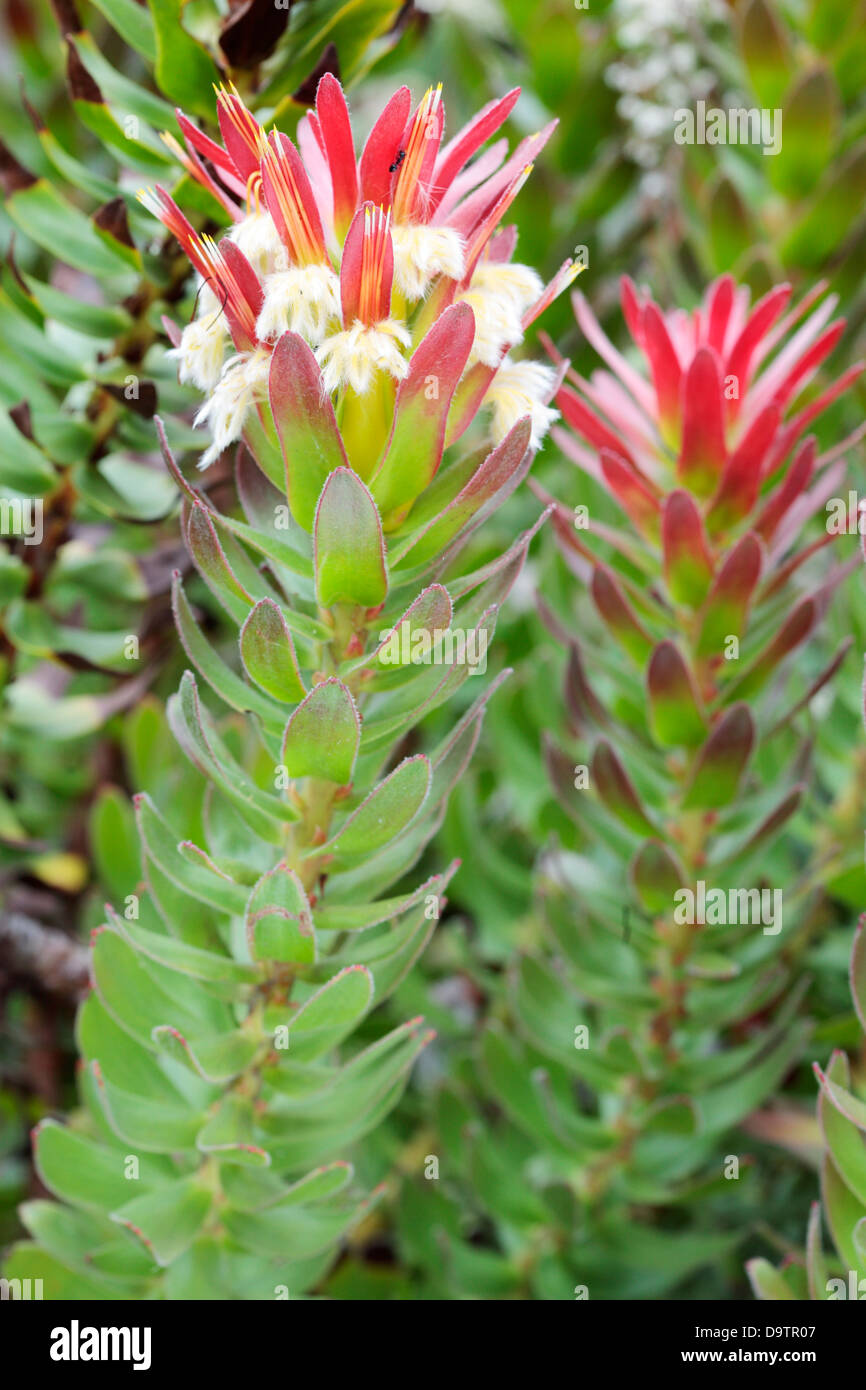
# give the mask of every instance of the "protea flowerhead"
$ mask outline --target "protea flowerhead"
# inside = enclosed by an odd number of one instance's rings
[[[607,366],[586,379],[571,371],[555,402],[578,437],[560,428],[554,432],[563,451],[613,495],[639,537],[669,608],[668,623],[680,628],[692,651],[698,687],[708,699],[714,695],[711,674],[724,662],[720,638],[739,634],[752,602],[772,597],[830,535],[796,553],[789,553],[803,525],[839,486],[845,465],[837,461],[842,448],[818,458],[814,437],[805,437],[808,427],[863,371],[858,363],[798,408],[797,402],[839,340],[845,321],[831,321],[837,301],[819,286],[792,308],[790,285],[777,286],[752,306],[749,291],[725,275],[711,285],[698,309],[664,312],[626,278],[622,284],[622,310],[642,363],[635,365],[609,341],[582,295],[573,296],[579,326]],[[621,584],[560,510],[556,528],[574,568],[591,580],[595,606],[621,637],[630,632],[634,651],[645,645]],[[767,660],[773,665],[808,635],[821,602],[813,595],[785,623]],[[628,557],[634,537],[599,526],[598,531],[620,557]],[[674,615],[690,610],[696,617],[687,623]]]
[[[460,436],[483,405],[491,410],[490,433],[499,443],[519,419],[530,416],[532,445],[537,448],[556,413],[549,406],[557,374],[545,364],[516,362],[509,357],[529,325],[578,272],[569,261],[546,288],[533,270],[512,261],[517,236],[499,225],[556,124],[522,141],[509,158],[504,139],[478,153],[512,111],[519,89],[489,104],[445,145],[441,89],[429,89],[413,112],[408,88],[400,87],[379,115],[358,157],[343,90],[329,73],[319,83],[315,106],[298,124],[298,145],[276,130],[266,133],[233,89],[217,93],[221,146],[177,112],[186,148],[166,137],[189,173],[221,202],[233,224],[219,242],[197,233],[165,189],[142,197],[180,241],[202,280],[197,316],[182,332],[168,324],[181,374],[209,396],[196,420],[211,427],[212,442],[201,460],[204,467],[234,440],[255,435],[259,460],[274,427],[268,416],[268,384],[276,345],[287,332],[300,338],[306,373],[312,355],[324,397],[331,397],[351,465],[366,480],[375,480],[399,401],[422,390],[447,423],[448,443]],[[426,459],[414,483],[378,497],[387,526],[401,519],[438,467],[445,428],[435,460]]]

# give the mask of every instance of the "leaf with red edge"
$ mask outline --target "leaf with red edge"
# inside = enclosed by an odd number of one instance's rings
[[[634,463],[624,440],[605,425],[602,421],[585,403],[578,393],[569,386],[563,386],[557,394],[556,404],[565,420],[584,438],[598,450],[606,450],[612,455]]]
[[[681,867],[668,847],[657,840],[650,840],[645,843],[638,852],[630,868],[630,877],[636,892],[645,910],[654,915],[669,912],[671,904],[675,901],[675,893],[685,885],[685,876]]]
[[[585,673],[582,657],[577,644],[570,644],[564,689],[565,704],[572,727],[578,732],[585,733],[593,727],[603,728],[610,723],[607,713],[590,686]]]
[[[858,1223],[866,1219],[866,1205],[858,1200],[840,1174],[829,1154],[825,1154],[821,1176],[822,1193],[825,1215],[844,1268],[858,1271],[860,1263],[854,1239],[854,1233]]]
[[[360,478],[350,468],[340,467],[330,474],[324,485],[317,508],[314,529],[314,560],[317,599],[321,607],[329,608],[336,603],[359,605],[366,608],[376,608],[384,602],[388,589],[385,549],[379,512],[371,494]]]
[[[300,673],[293,640],[279,604],[265,597],[251,610],[242,627],[239,640],[241,658],[245,671],[260,688],[279,701],[294,703],[303,699],[306,693]]]
[[[819,615],[819,606],[816,598],[806,597],[798,603],[778,633],[770,642],[764,650],[730,688],[728,694],[741,699],[752,698],[764,685],[778,665],[812,633]]]
[[[814,436],[810,436],[800,447],[782,482],[769,497],[754,524],[754,530],[766,541],[770,540],[785,514],[810,483],[813,471],[816,451],[816,442]]]
[[[111,1219],[124,1227],[141,1240],[158,1264],[164,1267],[173,1264],[192,1243],[205,1221],[213,1201],[213,1193],[195,1177],[186,1177],[134,1198],[110,1214]]]
[[[711,533],[724,531],[750,513],[758,498],[765,465],[771,445],[775,441],[780,419],[778,406],[770,405],[760,412],[727,462],[717,491],[710,504],[706,518],[707,527]]]
[[[199,502],[189,502],[186,530],[186,538],[190,553],[197,568],[211,591],[236,621],[243,621],[254,602],[254,598],[238,579],[214,528],[208,508]]]
[[[658,500],[646,482],[636,469],[628,465],[620,458],[603,448],[600,455],[601,470],[608,486],[628,516],[643,534],[656,543],[660,534],[660,508]]]
[[[310,776],[329,780],[340,786],[348,785],[352,779],[360,741],[361,722],[353,697],[347,687],[334,676],[317,685],[292,715],[285,730],[282,752],[282,759],[290,776],[297,778]]]
[[[706,497],[715,492],[726,462],[722,382],[718,358],[711,349],[702,346],[696,353],[683,382],[682,441],[677,466],[679,480],[699,497]]]
[[[858,920],[850,964],[850,983],[855,1006],[862,1027],[866,1032],[866,914]]]
[[[600,740],[594,751],[590,768],[590,779],[604,804],[630,829],[641,835],[657,836],[658,830],[645,811],[635,788],[613,748],[606,740]]]
[[[679,489],[669,494],[665,502],[662,518],[662,542],[664,557],[664,571],[667,588],[674,602],[695,609],[705,600],[713,578],[713,566],[700,513],[689,492]]]
[[[468,305],[461,303],[447,309],[420,343],[411,359],[407,376],[400,384],[396,397],[392,430],[382,458],[371,478],[372,492],[388,525],[388,518],[402,509],[425,489],[439,468],[443,452],[447,420],[453,396],[471,350],[475,329],[474,314]]]
[[[594,569],[590,588],[591,596],[600,615],[635,662],[642,668],[652,649],[653,642],[626,599],[621,586],[609,570],[599,566]]]
[[[764,818],[756,827],[750,828],[746,835],[734,841],[726,840],[718,858],[715,854],[711,855],[714,864],[742,862],[767,840],[775,837],[787,822],[798,810],[802,802],[806,784],[798,783],[782,797],[780,801]]]
[[[690,783],[682,802],[683,809],[717,809],[730,805],[736,797],[744,770],[750,758],[755,741],[755,723],[748,706],[741,703],[730,708],[714,729],[698,754]]]
[[[432,778],[432,765],[423,754],[406,759],[375,787],[326,844],[317,852],[334,854],[344,861],[355,861],[377,853],[404,832],[414,820],[427,798]]]
[[[444,508],[425,519],[423,526],[400,545],[391,563],[419,565],[443,553],[446,547],[472,523],[479,524],[494,502],[504,499],[522,479],[532,462],[528,453],[531,431],[531,421],[527,415],[515,424],[506,437],[488,454],[457,495],[450,500]]]
[[[763,558],[761,542],[749,531],[728,554],[714,580],[704,606],[696,648],[698,657],[723,656],[726,639],[732,636],[740,637],[744,634],[749,606],[761,573]]]
[[[673,642],[665,640],[654,649],[647,670],[647,687],[649,702],[650,725],[656,741],[665,748],[695,747],[702,742],[706,734],[706,722],[699,707],[699,699],[691,676],[681,654]]]
[[[288,500],[294,518],[305,531],[312,532],[318,500],[327,477],[337,468],[348,463],[331,401],[322,391],[320,368],[312,351],[299,335],[287,331],[278,341],[273,352],[269,379],[270,403],[284,459]]]
[[[245,912],[245,930],[252,957],[255,961],[271,960],[285,963],[307,965],[316,961],[317,949],[308,899],[297,874],[282,862],[257,881],[250,893]]]

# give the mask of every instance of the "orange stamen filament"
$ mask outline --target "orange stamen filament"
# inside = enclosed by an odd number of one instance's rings
[[[259,148],[260,127],[254,118],[244,105],[234,84],[229,84],[228,90],[224,85],[215,89],[219,105],[240,137],[253,155],[257,155]]]
[[[405,157],[401,163],[393,201],[395,221],[399,223],[410,220],[415,210],[419,191],[418,186],[426,149],[426,143],[434,128],[430,123],[436,121],[438,109],[441,102],[441,83],[436,89],[429,88],[416,111],[407,141]]]
[[[220,248],[211,237],[205,235],[201,239],[202,244],[211,268],[215,282],[222,288],[235,314],[254,343],[258,340],[255,328],[256,318]]]
[[[386,215],[381,208],[376,210],[366,208],[365,213],[360,280],[359,307],[359,318],[364,324],[373,325],[387,315],[387,307],[383,310],[383,284],[385,256],[390,234],[390,212]]]
[[[246,187],[246,198],[247,212],[257,214],[261,212],[262,181],[260,170],[255,170],[249,176]]]
[[[299,193],[293,173],[286,161],[280,158],[278,151],[272,144],[266,144],[262,150],[262,162],[270,176],[290,242],[288,249],[293,261],[299,265],[321,263],[323,259],[307,213]]]

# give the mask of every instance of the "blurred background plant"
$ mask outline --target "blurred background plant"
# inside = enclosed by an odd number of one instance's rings
[[[863,355],[864,5],[824,0],[690,0],[641,6],[633,1],[420,0],[414,4],[297,0],[290,9],[208,0],[102,0],[92,3],[4,0],[0,86],[5,204],[0,220],[5,259],[0,297],[0,495],[44,498],[46,547],[5,539],[0,557],[0,870],[6,912],[79,939],[106,892],[106,858],[88,827],[105,798],[137,790],[122,749],[147,688],[164,698],[181,669],[166,619],[169,575],[181,557],[174,493],[157,458],[151,416],[158,405],[176,452],[192,449],[191,396],[166,360],[161,314],[186,322],[195,296],[180,257],[153,233],[134,196],[141,183],[177,180],[178,166],[158,134],[173,125],[174,104],[206,121],[214,80],[232,77],[255,111],[290,132],[324,67],[339,68],[361,129],[399,78],[418,93],[431,82],[446,82],[455,127],[485,101],[520,83],[524,91],[506,130],[514,141],[558,117],[560,126],[510,217],[518,225],[518,258],[548,275],[576,249],[587,266],[579,284],[617,347],[628,348],[618,303],[621,272],[648,286],[659,303],[693,308],[711,277],[729,271],[758,294],[782,279],[807,293],[822,276],[840,296],[848,325],[835,357],[843,366]],[[510,1128],[494,1149],[484,1136],[502,1113],[495,1080],[519,1043],[504,970],[516,951],[544,954],[543,852],[585,850],[587,841],[555,799],[541,762],[544,731],[562,732],[566,653],[537,612],[537,597],[576,634],[591,624],[591,610],[545,527],[498,626],[496,660],[516,670],[491,703],[475,763],[456,789],[428,867],[465,860],[449,889],[450,915],[420,966],[389,1003],[394,1020],[419,1012],[438,1030],[397,1113],[366,1143],[358,1163],[371,1183],[394,1172],[388,1200],[356,1235],[328,1290],[337,1297],[574,1296],[538,1257],[539,1231],[571,1229],[572,1199],[557,1188],[540,1212],[529,1182],[512,1180],[538,1162],[537,1148]],[[817,817],[799,825],[791,856],[810,838],[824,847],[822,930],[807,953],[808,992],[801,1007],[828,1048],[856,1046],[856,1026],[845,984],[852,920],[866,899],[862,854],[863,755],[858,681],[848,670],[809,707]],[[24,1128],[70,1096],[72,992],[50,990],[8,946],[3,969],[4,1167],[11,1190],[28,1181]],[[787,1081],[796,1114],[782,1097],[752,1120],[747,1143],[758,1159],[722,1223],[752,1230],[753,1251],[766,1256],[769,1227],[796,1245],[821,1143],[804,1110],[811,1082],[801,1065]],[[749,146],[676,144],[676,111],[707,105],[782,108],[784,136],[778,157]],[[548,440],[533,470],[547,493],[610,524],[617,514],[609,499]],[[847,636],[866,649],[862,596],[855,578],[843,585],[808,658],[819,670]],[[524,486],[465,552],[467,566],[490,560],[536,519],[539,503]],[[673,1284],[688,1297],[743,1295],[742,1246]],[[563,298],[545,317],[544,330],[584,376],[596,361]],[[860,383],[819,422],[821,449],[857,431],[866,399]],[[206,229],[223,215],[188,178],[180,191]],[[427,1154],[443,1158],[441,1183],[419,1180]],[[802,1142],[775,1144],[780,1110]],[[434,713],[418,736],[431,745],[445,731]],[[228,478],[212,471],[205,484],[218,500]],[[221,618],[200,596],[217,639]],[[806,538],[823,534],[819,515]]]

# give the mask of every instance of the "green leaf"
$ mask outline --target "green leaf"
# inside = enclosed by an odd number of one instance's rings
[[[173,581],[172,603],[176,626],[187,656],[207,682],[229,707],[243,712],[250,711],[256,714],[268,729],[282,728],[284,714],[278,706],[245,683],[220,657],[204,636],[194,618],[178,574]],[[255,613],[271,601],[262,599],[251,612],[245,626],[251,621]],[[285,631],[294,656],[294,648],[283,621],[280,616],[281,629]],[[275,694],[260,680],[256,682],[269,694]],[[245,668],[252,679],[257,679],[246,662]],[[243,656],[243,630],[241,636],[241,651]],[[272,605],[279,616],[280,611],[276,605]]]
[[[715,727],[697,756],[691,780],[683,799],[683,809],[717,809],[731,804],[736,797],[743,773],[751,755],[755,740],[754,720],[747,705],[741,703],[731,707]]]
[[[665,640],[654,649],[648,665],[646,678],[649,701],[650,724],[656,741],[664,748],[697,747],[706,737],[706,722],[699,707],[699,698],[692,676],[675,644]]]
[[[124,1227],[141,1240],[158,1264],[162,1266],[170,1265],[186,1250],[205,1221],[211,1206],[212,1194],[193,1179],[184,1179],[151,1193],[134,1198],[111,1214],[113,1220]]]
[[[156,58],[156,47],[153,22],[150,13],[136,0],[93,0],[94,5],[106,18],[123,40],[150,62]]]
[[[194,1148],[196,1135],[202,1118],[187,1106],[180,1104],[170,1106],[164,1102],[151,1100],[147,1097],[125,1092],[108,1081],[103,1074],[98,1061],[94,1060],[89,1065],[89,1073],[96,1085],[96,1093],[111,1127],[120,1139],[138,1151],[155,1153],[180,1152]]]
[[[779,152],[768,161],[770,177],[775,187],[791,198],[807,197],[819,184],[824,170],[830,165],[838,138],[840,97],[837,85],[828,67],[816,66],[796,78],[785,98],[782,122],[784,137]]]
[[[109,1149],[50,1119],[40,1122],[34,1137],[34,1158],[39,1175],[46,1187],[62,1200],[93,1210],[107,1212],[127,1201],[133,1188],[131,1180],[126,1176],[127,1168],[122,1148]],[[165,1183],[168,1174],[143,1155],[139,1165],[139,1181],[149,1188],[155,1181]]]
[[[606,806],[630,829],[640,835],[654,836],[659,832],[644,809],[637,792],[612,746],[607,740],[598,740],[593,755],[590,770],[591,783]]]
[[[454,393],[466,364],[475,333],[474,315],[468,305],[457,302],[444,311],[413,353],[405,380],[400,383],[395,402],[391,433],[382,458],[372,475],[371,488],[381,513],[387,519],[394,513],[396,518],[429,484],[439,467],[443,452],[448,415]]]
[[[370,971],[362,966],[348,966],[308,999],[287,1022],[290,1060],[309,1062],[329,1052],[351,1033],[369,1009],[373,995],[373,979]]]
[[[287,1206],[280,1204],[261,1214],[226,1211],[224,1220],[229,1234],[245,1248],[264,1255],[290,1257],[294,1260],[305,1259],[334,1245],[367,1211],[366,1204],[332,1208],[322,1208],[298,1206],[292,1203]]]
[[[182,24],[183,0],[148,0],[155,32],[156,56],[154,75],[158,88],[178,105],[201,116],[212,118],[214,102],[213,87],[219,80],[219,72],[209,55],[200,43],[190,36]]]
[[[291,716],[286,727],[281,757],[290,776],[294,778],[313,777],[322,778],[342,786],[351,784],[361,736],[361,723],[353,697],[347,687],[334,676],[315,686]]]
[[[740,46],[754,91],[761,106],[772,108],[779,106],[793,71],[790,43],[783,24],[771,0],[749,0],[743,9],[740,30]]]
[[[308,899],[297,874],[281,863],[260,878],[251,892],[246,911],[246,931],[251,953],[256,960],[272,960],[292,964],[309,965],[316,959],[316,939],[312,924]]]
[[[62,1302],[84,1300],[130,1300],[129,1288],[118,1282],[99,1279],[93,1271],[86,1275],[79,1269],[73,1269],[32,1243],[20,1242],[14,1246],[4,1266],[4,1277],[9,1280],[31,1281],[31,1288],[39,1287],[34,1281],[41,1281],[44,1297],[48,1300]]]
[[[798,266],[808,272],[821,266],[843,241],[861,214],[866,192],[866,142],[861,141],[828,169],[816,193],[807,206],[805,213],[795,223],[781,244],[780,253],[784,265]]]
[[[631,866],[630,875],[636,891],[645,910],[653,915],[668,913],[675,900],[675,893],[684,886],[684,872],[668,847],[656,840],[650,840],[644,844],[638,852]]]
[[[756,1297],[761,1300],[780,1301],[795,1299],[795,1295],[783,1275],[779,1272],[764,1258],[755,1258],[747,1262],[746,1268]]]
[[[134,800],[139,831],[146,854],[180,890],[221,911],[238,914],[244,911],[247,898],[246,891],[210,860],[208,856],[189,842],[179,842],[168,823],[162,818],[148,795],[140,794]]]
[[[171,699],[167,708],[170,725],[178,741],[201,771],[214,782],[241,811],[250,826],[275,844],[280,841],[283,823],[298,819],[299,813],[295,807],[259,787],[230,753],[211,725],[206,730],[194,676],[188,670],[183,676],[178,694]]]
[[[371,856],[395,839],[409,826],[426,800],[431,782],[432,770],[428,759],[421,754],[406,759],[383,781],[376,786],[326,845],[311,852],[336,854],[341,858]]]
[[[270,1165],[270,1155],[258,1145],[252,1142],[254,1127],[253,1105],[249,1097],[227,1094],[198,1134],[196,1142],[198,1149],[205,1154],[212,1154],[224,1162],[257,1169],[266,1168]]]
[[[5,210],[16,225],[39,246],[53,255],[62,249],[62,260],[76,269],[87,272],[99,280],[128,274],[129,269],[125,258],[116,247],[102,239],[89,219],[56,191],[53,186],[41,179],[28,187],[18,191],[4,201]]]
[[[860,1202],[843,1180],[830,1156],[825,1154],[821,1175],[823,1202],[828,1224],[836,1247],[846,1269],[866,1273],[866,1265],[862,1265],[854,1238],[855,1227],[866,1217],[866,1206]]]
[[[225,1006],[189,986],[182,991],[183,1003],[178,1002],[177,974],[153,962],[145,963],[138,953],[114,931],[102,928],[93,934],[92,967],[95,984],[100,1000],[115,1021],[150,1052],[155,1049],[154,1028],[167,1024],[193,1035],[230,1030],[230,1016]]]
[[[244,668],[252,680],[269,695],[280,702],[294,704],[304,699],[306,692],[299,668],[293,640],[282,611],[275,602],[266,598],[258,602],[244,621],[240,634],[240,653]]]
[[[39,449],[23,436],[5,410],[0,409],[0,490],[16,492],[25,497],[40,497],[54,487],[57,481],[55,470]]]
[[[318,602],[324,609],[338,603],[354,604],[369,608],[378,607],[384,602],[388,588],[384,541],[379,513],[371,494],[359,477],[348,467],[339,467],[330,474],[325,483],[318,503],[314,526],[314,559]]]

